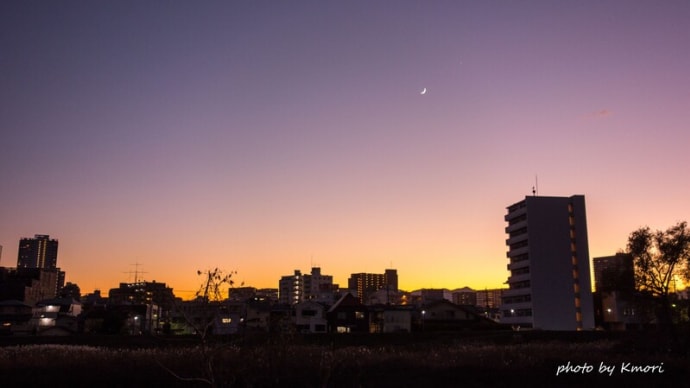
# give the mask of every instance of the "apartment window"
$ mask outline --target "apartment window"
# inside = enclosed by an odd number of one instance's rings
[[[526,240],[513,244],[512,244],[509,246],[510,250],[514,250],[520,248],[525,247],[529,245],[527,240]]]
[[[526,207],[526,202],[524,201],[521,202],[513,205],[508,208],[509,213],[511,213],[522,208]]]
[[[532,285],[531,284],[529,280],[525,280],[525,281],[516,282],[509,285],[510,289],[515,289],[528,288]]]
[[[504,317],[521,317],[532,316],[532,309],[511,309],[509,310],[503,310],[503,313]]]
[[[506,304],[513,304],[517,303],[530,302],[531,300],[531,295],[519,295],[521,296],[508,297],[504,298],[503,302]]]
[[[528,267],[524,267],[522,268],[516,269],[510,272],[513,275],[527,274],[530,273],[530,268]]]
[[[527,215],[525,214],[522,215],[509,220],[508,222],[509,226],[526,220],[527,219]]]
[[[528,253],[524,253],[513,257],[512,260],[513,262],[517,262],[524,261],[529,259],[529,255]]]
[[[510,233],[509,235],[511,238],[514,237],[522,235],[527,233],[527,229],[528,228],[524,227]]]

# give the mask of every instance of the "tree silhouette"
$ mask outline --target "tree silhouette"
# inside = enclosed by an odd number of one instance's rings
[[[60,290],[58,293],[58,297],[63,298],[72,298],[77,301],[81,301],[81,295],[80,288],[76,283],[67,282]]]
[[[650,296],[658,302],[657,318],[661,327],[670,333],[674,342],[676,340],[673,326],[670,294],[678,276],[682,276],[688,279],[690,263],[690,229],[688,229],[687,222],[682,221],[664,231],[659,230],[653,231],[648,227],[641,228],[631,233],[628,240],[627,250],[633,257],[635,269],[635,276],[636,288],[641,294]]]
[[[158,364],[179,380],[189,382],[201,382],[213,387],[220,385],[216,368],[216,358],[223,348],[222,344],[215,343],[209,340],[213,333],[213,327],[219,316],[222,302],[227,294],[228,289],[234,285],[233,277],[236,271],[226,272],[218,268],[204,270],[198,270],[196,274],[202,278],[199,289],[195,294],[195,300],[189,305],[191,309],[186,309],[182,306],[177,306],[189,326],[193,328],[196,336],[200,343],[198,349],[202,372],[202,377],[182,377],[158,361]]]

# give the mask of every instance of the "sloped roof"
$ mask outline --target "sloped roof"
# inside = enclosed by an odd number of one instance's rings
[[[0,306],[18,306],[22,307],[23,306],[31,308],[31,306],[21,301],[12,299],[14,300],[6,300],[0,301]]]
[[[62,306],[81,305],[81,302],[77,301],[74,299],[70,297],[66,297],[64,298],[58,298],[48,299],[42,300],[36,303],[37,306],[55,305]]]
[[[329,312],[335,311],[338,307],[356,306],[357,307],[361,306],[363,307],[364,305],[360,303],[358,299],[350,293],[346,292],[328,311]]]

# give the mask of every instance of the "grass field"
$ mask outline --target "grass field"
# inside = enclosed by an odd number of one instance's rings
[[[509,333],[462,335],[448,333],[443,335],[407,336],[336,336],[273,338],[232,338],[204,347],[191,340],[176,339],[115,337],[54,339],[49,344],[37,339],[0,341],[0,374],[2,387],[57,386],[210,386],[263,387],[281,386],[290,387],[519,387],[571,387],[611,385],[630,387],[679,387],[690,381],[690,360],[686,354],[672,354],[650,336],[620,337],[571,334]]]

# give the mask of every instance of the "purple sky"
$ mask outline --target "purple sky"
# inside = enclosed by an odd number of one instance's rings
[[[164,281],[181,291],[197,287],[196,270],[217,266],[238,271],[237,279],[258,287],[276,287],[279,277],[317,264],[343,286],[352,272],[381,272],[391,265],[399,270],[401,287],[498,287],[507,279],[504,208],[530,194],[538,174],[539,195],[586,195],[591,257],[604,256],[624,248],[628,234],[644,224],[659,230],[690,217],[690,22],[690,1],[524,1],[345,1],[237,2],[147,1],[4,1],[0,5],[0,240],[3,250],[0,266],[15,266],[18,238],[47,233],[61,242],[58,263],[85,292],[130,280],[135,262],[148,280]]]

